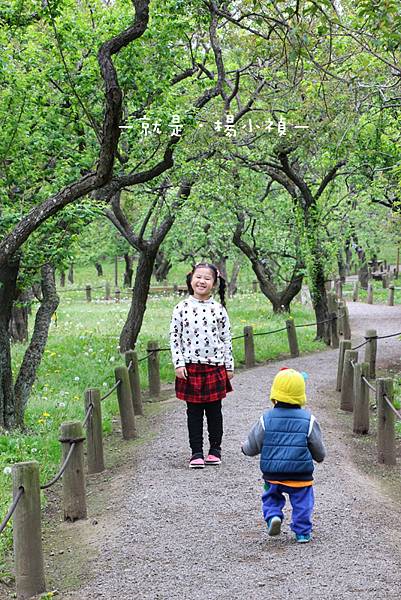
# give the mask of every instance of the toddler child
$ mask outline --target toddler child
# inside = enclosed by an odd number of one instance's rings
[[[263,515],[268,527],[268,535],[274,536],[279,534],[284,516],[282,510],[286,501],[284,494],[288,494],[292,508],[292,516],[291,529],[295,534],[297,542],[303,543],[311,541],[312,523],[311,519],[314,503],[313,481],[314,461],[322,462],[326,454],[319,425],[313,415],[302,407],[306,404],[305,383],[304,375],[293,369],[284,368],[274,378],[270,394],[273,408],[266,410],[251,430],[246,441],[241,448],[244,454],[250,456],[261,454],[260,465],[264,480],[264,491],[262,497],[262,505]]]

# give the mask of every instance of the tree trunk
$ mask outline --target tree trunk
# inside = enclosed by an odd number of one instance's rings
[[[225,281],[228,282],[227,263],[227,257],[225,256],[219,256],[221,257],[215,259],[215,264]]]
[[[338,270],[340,279],[342,283],[345,283],[346,279],[346,265],[344,261],[343,255],[341,250],[339,250],[338,253],[338,261],[337,259],[338,265]]]
[[[65,280],[66,278],[65,271],[61,271],[60,274],[60,285],[61,287],[65,287]]]
[[[155,277],[158,282],[162,282],[162,281],[166,280],[168,273],[172,266],[172,264],[169,258],[165,256],[164,252],[160,249],[157,254],[155,263],[154,272]]]
[[[118,256],[115,256],[114,261],[114,280],[115,286],[117,289],[118,285]]]
[[[229,275],[227,265],[227,256],[221,256],[215,259],[215,264],[218,268],[222,276],[226,280],[227,286],[227,293],[229,297],[233,297],[237,290],[237,280],[240,269],[240,261],[235,261],[232,268],[231,279]]]
[[[253,269],[258,279],[262,293],[268,298],[272,305],[273,311],[275,313],[283,313],[285,312],[290,313],[291,307],[290,308],[291,302],[302,289],[303,274],[294,275],[283,291],[277,291],[275,287],[271,282],[268,277],[262,277],[261,274],[260,269]]]
[[[261,291],[271,302],[274,313],[290,312],[290,304],[293,298],[299,293],[302,288],[303,275],[300,271],[302,266],[300,259],[296,261],[290,281],[282,291],[278,291],[276,286],[272,280],[272,274],[263,259],[259,258],[257,253],[246,241],[241,238],[241,234],[243,230],[244,221],[241,215],[233,236],[233,242],[247,257],[250,261],[254,272],[259,282]]]
[[[351,241],[347,238],[345,245],[345,260],[346,266],[345,264],[346,271],[346,275],[350,275],[351,274],[351,270],[352,252]]]
[[[124,287],[131,287],[132,285],[133,269],[132,264],[133,266],[133,257],[131,256],[127,253],[124,254],[125,268],[123,283]]]
[[[137,268],[135,276],[131,306],[125,323],[120,336],[120,351],[123,352],[135,349],[135,345],[141,328],[145,312],[152,274],[156,257],[156,250],[151,251],[147,250],[140,250]]]
[[[14,388],[15,396],[15,423],[18,427],[23,425],[25,409],[36,377],[37,370],[41,362],[48,338],[48,334],[52,316],[57,308],[59,303],[59,298],[56,291],[55,276],[54,269],[50,264],[46,264],[42,267],[41,274],[42,301],[36,315],[34,329],[30,343],[25,353]]]
[[[228,295],[231,299],[234,296],[237,291],[237,283],[238,277],[240,270],[241,265],[239,261],[236,261],[233,266],[232,270],[231,277],[228,283]]]
[[[319,339],[323,341],[328,345],[330,344],[330,323],[326,321],[329,319],[327,296],[325,282],[325,275],[322,254],[318,246],[314,249],[309,247],[313,262],[313,266],[310,270],[309,276],[311,281],[310,287],[312,302],[315,313],[317,325],[316,334],[316,339]]]
[[[68,280],[72,285],[74,282],[74,266],[72,262],[69,267],[68,274]]]
[[[25,291],[18,295],[13,304],[9,329],[12,341],[17,342],[26,342],[28,339],[28,313],[29,293]]]
[[[95,266],[97,272],[97,276],[99,277],[103,276],[103,269],[101,263],[97,262],[96,261]]]
[[[14,426],[14,408],[15,402],[12,376],[11,357],[9,330],[9,324],[11,316],[12,306],[16,293],[16,284],[19,267],[19,258],[16,258],[4,264],[0,269],[0,426],[8,429]]]
[[[369,276],[368,265],[365,252],[360,246],[357,249],[358,257],[360,262],[360,266],[358,272],[358,278],[361,288],[367,290],[368,286]]]

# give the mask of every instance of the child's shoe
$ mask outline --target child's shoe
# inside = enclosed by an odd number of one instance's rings
[[[197,468],[197,469],[206,467],[205,466],[205,462],[203,456],[197,455],[193,455],[190,460],[189,465],[190,468]]]
[[[221,463],[221,458],[211,453],[206,457],[205,462],[205,464],[208,465],[220,465]]]
[[[311,541],[311,534],[296,534],[296,541],[299,543],[307,543]]]
[[[281,530],[281,522],[282,524],[281,518],[277,516],[273,516],[267,521],[268,533],[269,536],[275,536],[280,534]]]

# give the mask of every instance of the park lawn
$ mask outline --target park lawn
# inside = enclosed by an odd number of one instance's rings
[[[383,288],[381,281],[370,280],[373,286],[373,304],[387,304],[389,290]],[[399,278],[391,281],[391,284],[395,286],[394,295],[394,305],[401,304],[401,279]],[[352,302],[353,283],[346,283],[343,287],[343,293],[345,298],[348,302]],[[358,298],[360,302],[367,302],[367,291],[359,287]]]
[[[129,307],[129,299],[124,299],[119,303],[95,299],[89,304],[82,297],[76,298],[76,292],[63,294],[57,313],[57,319],[53,320],[46,350],[26,413],[26,432],[0,435],[0,519],[5,514],[12,498],[10,467],[15,462],[37,460],[40,465],[41,483],[48,481],[57,471],[60,459],[59,428],[62,422],[73,420],[82,420],[84,415],[83,401],[85,389],[92,387],[100,388],[102,396],[115,383],[114,368],[124,363],[119,351],[119,335]],[[273,315],[269,303],[260,292],[239,294],[227,303],[234,336],[242,335],[244,325],[252,325],[256,332],[265,332],[285,326],[286,315]],[[168,348],[168,329],[173,307],[182,297],[170,296],[150,296],[141,335],[136,348],[139,358],[146,356],[147,340],[157,340],[160,348]],[[256,358],[259,362],[289,354],[286,331],[271,335],[255,337]],[[325,345],[314,340],[315,327],[297,328],[300,351],[305,352],[323,349]],[[118,411],[116,396],[112,395],[102,403],[104,433],[112,430],[112,418]],[[164,351],[160,353],[161,378],[163,383],[173,383],[174,377],[169,351]],[[297,324],[314,322],[315,318],[312,310],[294,301],[292,316]],[[11,545],[11,525],[0,537],[0,557]],[[242,338],[233,342],[236,365],[240,366],[244,356]],[[13,347],[14,366],[17,370],[25,348],[23,344]],[[145,360],[140,363],[141,385],[144,390],[147,386],[147,369]]]

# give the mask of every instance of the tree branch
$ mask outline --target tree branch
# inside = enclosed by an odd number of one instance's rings
[[[134,0],[135,10],[135,19],[133,25],[110,40],[101,45],[98,55],[98,62],[105,86],[105,107],[103,123],[103,131],[96,171],[88,173],[36,207],[22,219],[6,237],[0,242],[0,265],[4,264],[21,246],[38,226],[67,205],[79,199],[107,183],[111,177],[120,134],[119,124],[121,119],[122,105],[122,93],[118,83],[116,71],[112,61],[112,56],[144,33],[148,24],[148,16],[149,0]]]
[[[322,194],[327,186],[335,177],[339,175],[337,172],[341,167],[345,165],[347,161],[345,160],[341,160],[335,165],[330,170],[325,176],[322,181],[314,197],[316,201]]]

